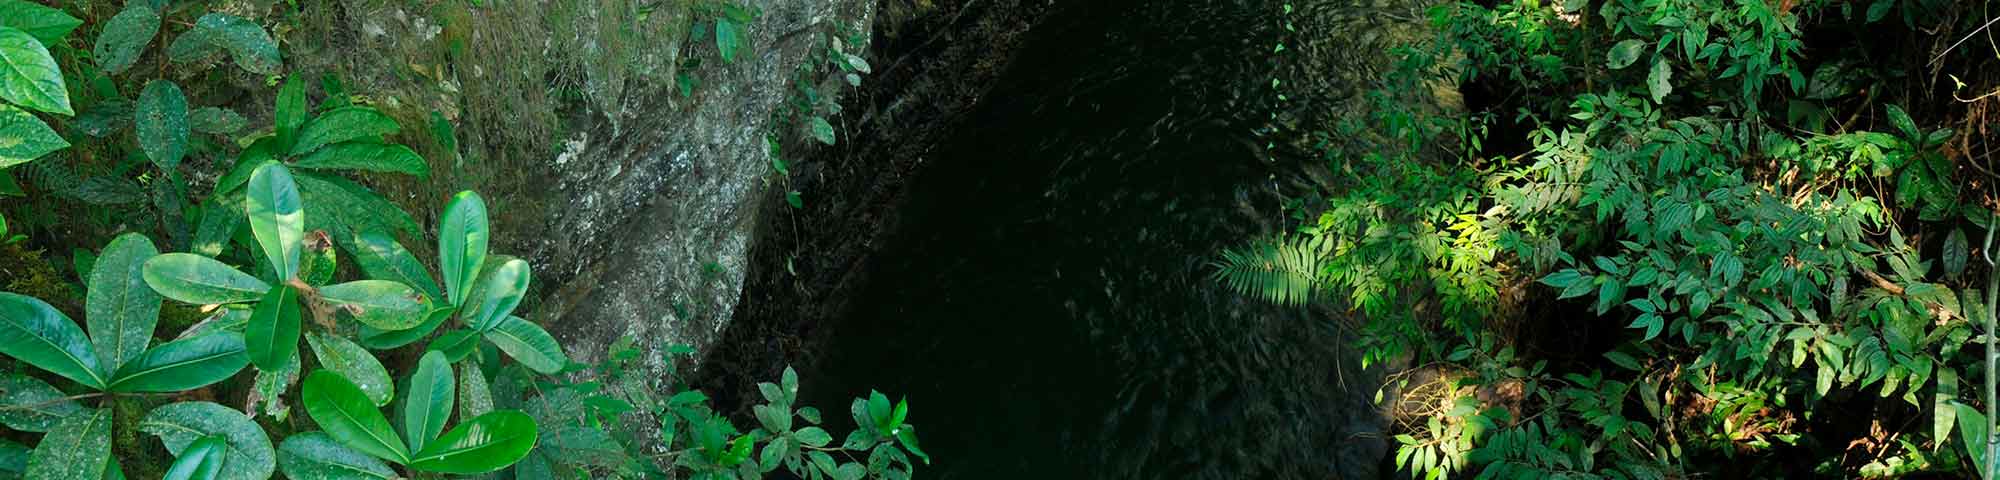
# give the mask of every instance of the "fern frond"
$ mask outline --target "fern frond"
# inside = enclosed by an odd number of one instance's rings
[[[1212,264],[1218,269],[1213,276],[1214,280],[1240,293],[1257,296],[1274,303],[1291,306],[1303,305],[1311,301],[1318,293],[1321,283],[1320,274],[1332,242],[1325,237],[1313,236],[1271,238],[1256,240],[1240,249],[1224,249],[1220,254],[1220,259]]]

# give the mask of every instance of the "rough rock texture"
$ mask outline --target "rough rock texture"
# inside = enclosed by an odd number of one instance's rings
[[[739,0],[732,2],[760,13],[743,32],[742,49],[733,63],[719,59],[709,17],[689,2],[645,0],[565,0],[546,2],[500,0],[476,8],[452,1],[425,8],[358,1],[318,5],[301,38],[329,38],[322,44],[295,45],[302,71],[335,71],[349,83],[348,91],[368,96],[404,122],[407,139],[430,161],[435,177],[429,183],[386,178],[371,182],[404,205],[430,229],[446,198],[459,189],[476,189],[486,196],[495,221],[495,251],[523,256],[534,265],[535,280],[521,315],[548,327],[575,360],[589,362],[603,355],[611,342],[632,335],[657,367],[669,345],[686,344],[704,350],[716,340],[737,304],[754,231],[775,179],[765,138],[798,136],[777,112],[797,95],[796,74],[825,68],[823,50],[845,31],[868,29],[876,6],[872,0]],[[424,134],[432,111],[457,124],[460,149],[455,153]],[[434,238],[403,240],[426,259]],[[684,96],[676,83],[684,76],[698,84]],[[847,52],[866,52],[867,45],[847,45]]]

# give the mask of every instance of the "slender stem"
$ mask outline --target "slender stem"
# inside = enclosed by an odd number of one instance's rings
[[[1986,465],[1981,468],[1981,479],[1994,480],[1994,470],[1992,466],[1996,452],[2000,452],[2000,432],[1996,432],[1993,425],[2000,410],[1996,410],[1996,387],[2000,386],[1995,377],[1996,366],[2000,364],[2000,341],[1996,341],[1995,318],[1996,294],[1996,289],[2000,289],[2000,277],[1994,269],[1996,263],[1991,254],[1996,229],[2000,229],[2000,225],[1989,225],[1981,255],[1989,265],[1989,272],[1985,299],[1986,315],[1983,323],[1986,339],[1984,391],[1984,398],[1987,411],[1986,422],[1987,436],[1985,450]]]

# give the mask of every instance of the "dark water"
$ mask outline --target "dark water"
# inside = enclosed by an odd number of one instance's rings
[[[1280,225],[1260,132],[1279,102],[1269,83],[1282,62],[1269,52],[1284,37],[1279,1],[1132,1],[1074,4],[1029,34],[1034,38],[959,136],[945,142],[913,185],[900,229],[872,269],[855,312],[833,325],[833,341],[805,390],[826,395],[807,401],[844,412],[845,394],[875,388],[911,399],[913,422],[937,463],[918,472],[927,478],[1330,478],[1372,475],[1381,450],[1366,387],[1340,348],[1344,342],[1325,315],[1277,309],[1248,302],[1213,285],[1207,264],[1217,249],[1259,234],[1259,225]]]

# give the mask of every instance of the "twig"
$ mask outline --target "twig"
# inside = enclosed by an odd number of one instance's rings
[[[1995,23],[2000,21],[2000,17],[1995,17],[1965,36],[1941,52],[1925,65],[1930,66],[1935,64],[1951,51],[1975,35],[1991,26]]]

